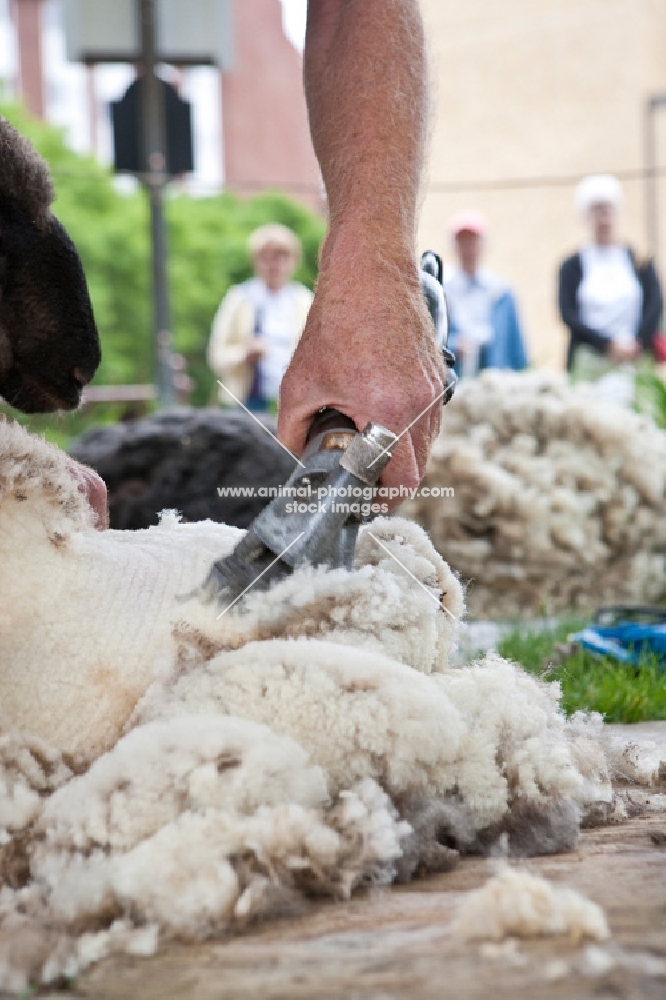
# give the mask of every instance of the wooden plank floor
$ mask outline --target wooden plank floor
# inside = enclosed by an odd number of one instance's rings
[[[611,942],[600,946],[612,968],[591,976],[588,945],[555,938],[522,942],[493,957],[481,945],[461,943],[451,934],[450,921],[462,893],[483,883],[491,871],[491,862],[466,858],[453,873],[415,882],[409,886],[369,892],[346,903],[315,905],[301,916],[272,922],[236,938],[193,945],[165,945],[153,959],[113,958],[88,971],[68,995],[103,1000],[159,1000],[170,997],[191,1000],[343,998],[428,1000],[435,998],[562,1000],[576,998],[661,998],[666,997],[666,813],[652,813],[621,825],[583,832],[579,849],[569,854],[525,861],[527,869],[582,891],[606,909],[613,935]]]
[[[492,861],[464,858],[453,872],[398,887],[361,893],[348,902],[311,904],[301,915],[267,923],[234,938],[221,938],[194,945],[165,944],[153,958],[113,957],[88,970],[68,992],[39,991],[38,996],[58,1000],[286,1000],[440,1000],[640,1000],[666,1000],[666,811],[648,813],[616,826],[583,831],[578,849],[572,853],[520,862],[526,869],[578,890],[605,908],[613,935],[609,942],[592,946],[555,938],[510,943],[495,949],[456,940],[449,926],[463,893],[480,886],[493,873]],[[666,744],[666,722],[612,728],[622,735]],[[656,790],[663,802],[666,787]],[[596,958],[596,974],[592,975],[591,960]]]

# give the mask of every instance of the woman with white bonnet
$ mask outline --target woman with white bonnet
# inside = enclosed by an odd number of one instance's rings
[[[560,267],[558,299],[561,316],[570,333],[566,368],[580,379],[599,380],[613,371],[623,370],[630,375],[634,361],[645,352],[652,352],[662,313],[662,296],[658,278],[652,261],[639,258],[633,249],[619,240],[617,234],[617,220],[622,198],[620,182],[612,175],[594,175],[581,180],[576,193],[577,206],[589,229],[589,241],[582,249],[565,260]],[[633,378],[629,392],[633,395]]]
[[[280,383],[304,328],[313,296],[309,289],[292,279],[301,257],[301,242],[294,232],[282,224],[272,223],[260,227],[251,234],[248,241],[248,249],[253,261],[255,276],[239,285],[231,287],[221,302],[213,322],[208,351],[209,365],[222,384],[219,393],[220,402],[226,406],[239,401],[253,411],[276,412]]]

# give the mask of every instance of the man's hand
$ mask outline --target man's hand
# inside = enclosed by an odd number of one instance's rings
[[[416,487],[424,474],[430,447],[438,432],[441,418],[444,365],[434,340],[434,328],[421,291],[415,263],[406,262],[396,269],[378,263],[352,268],[343,262],[323,269],[305,331],[281,386],[278,431],[281,440],[295,453],[301,453],[314,414],[323,405],[331,406],[351,417],[360,431],[372,419],[400,435],[414,419],[414,425],[403,435],[381,480],[382,485]]]
[[[72,475],[77,481],[79,491],[85,496],[95,515],[97,530],[106,530],[109,526],[107,503],[107,492],[105,483],[95,471],[68,458],[69,469]]]
[[[434,332],[420,288],[416,263],[416,214],[427,127],[427,80],[424,32],[417,0],[309,0],[304,62],[305,89],[313,143],[328,196],[329,230],[322,252],[319,279],[307,326],[281,386],[278,434],[293,451],[301,451],[313,414],[323,406],[333,406],[353,418],[360,430],[371,419],[400,434],[419,417],[402,437],[382,478],[382,484],[415,487],[424,473],[430,446],[439,426],[444,367],[434,343]]]

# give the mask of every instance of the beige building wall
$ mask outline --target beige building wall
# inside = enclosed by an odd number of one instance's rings
[[[508,279],[516,291],[534,362],[561,368],[567,341],[554,305],[558,261],[580,245],[586,234],[572,204],[576,182],[587,173],[612,172],[621,177],[626,198],[621,220],[622,234],[641,252],[647,252],[643,139],[644,102],[651,93],[666,92],[666,0],[421,0],[428,38],[435,107],[429,162],[419,233],[420,248],[437,248],[452,260],[447,222],[452,212],[474,206],[488,216],[491,230],[485,264]],[[666,178],[658,178],[661,277],[666,267]],[[666,169],[666,106],[656,114],[658,167]]]

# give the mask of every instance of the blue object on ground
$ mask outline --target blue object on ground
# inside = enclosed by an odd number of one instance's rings
[[[638,665],[643,655],[652,655],[661,667],[666,671],[666,609],[640,606],[618,606],[598,609],[591,624],[569,638],[594,654],[608,657],[630,665]]]

